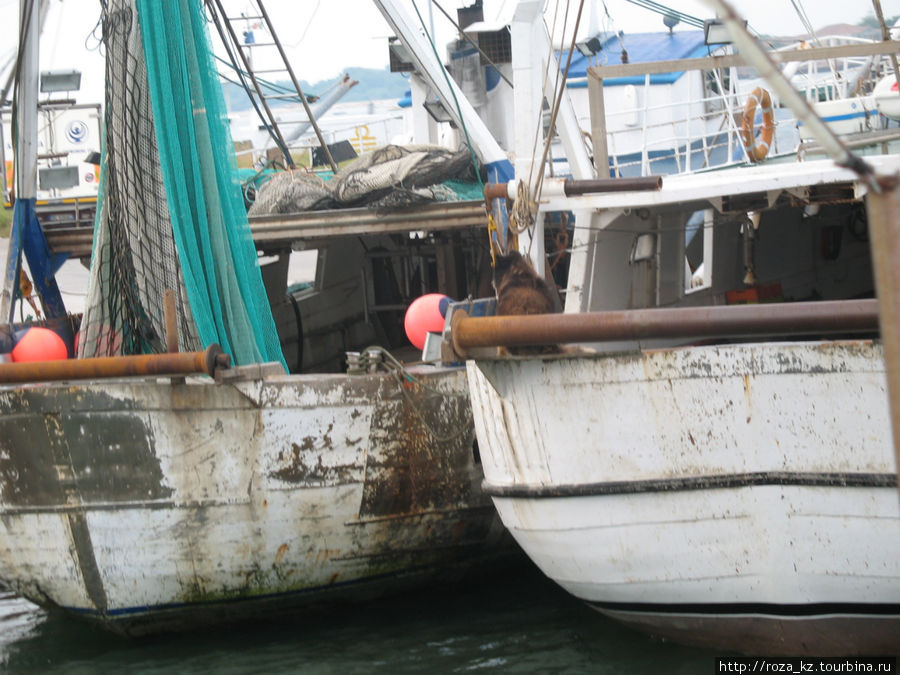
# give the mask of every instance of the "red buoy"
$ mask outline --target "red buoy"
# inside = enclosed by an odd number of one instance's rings
[[[13,348],[11,354],[13,362],[26,362],[60,360],[68,359],[68,350],[64,340],[55,332],[49,329],[35,326],[27,329],[18,340]]]
[[[444,316],[447,306],[451,300],[448,296],[436,292],[419,297],[410,304],[405,314],[404,325],[406,334],[410,342],[418,349],[423,349],[428,332],[442,332],[444,325]]]

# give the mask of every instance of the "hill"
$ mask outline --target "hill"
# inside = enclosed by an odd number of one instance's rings
[[[386,69],[375,69],[355,67],[345,71],[351,78],[360,82],[340,100],[344,102],[395,99],[401,99],[409,86],[407,78],[398,73],[392,73]],[[238,85],[228,82],[222,86],[229,111],[243,111],[251,108],[251,104],[244,90]],[[312,83],[300,79],[300,84],[305,94],[310,95],[323,93],[340,80],[342,76],[337,76],[333,78]],[[277,81],[276,85],[289,91],[293,90],[290,81]],[[276,100],[270,100],[269,104],[273,107],[287,104]]]

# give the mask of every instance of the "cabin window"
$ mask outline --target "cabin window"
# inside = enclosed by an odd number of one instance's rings
[[[313,285],[315,281],[318,261],[318,251],[315,249],[292,251],[289,260],[287,278],[287,285],[289,289],[292,286],[303,284]]]
[[[693,212],[686,222],[685,229],[684,281],[686,294],[713,287],[712,286],[714,214],[713,208]]]
[[[652,233],[644,233],[639,235],[633,240],[629,260],[631,265],[641,262],[652,260],[656,254],[656,235]]]

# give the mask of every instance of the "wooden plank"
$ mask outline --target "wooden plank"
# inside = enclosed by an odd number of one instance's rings
[[[603,86],[603,81],[597,77],[594,71],[588,70],[588,90],[591,125],[591,136],[595,173],[598,178],[607,178],[609,174],[609,159],[607,141],[606,119]]]
[[[588,69],[588,73],[599,79],[607,79],[693,70],[708,70],[738,66],[748,64],[741,54],[718,56],[604,66],[593,66]],[[887,42],[856,44],[830,47],[818,47],[778,52],[773,50],[767,53],[777,63],[786,63],[791,62],[890,54],[900,52],[900,40]]]

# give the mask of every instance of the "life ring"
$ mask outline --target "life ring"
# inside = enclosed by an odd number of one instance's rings
[[[740,136],[742,144],[750,160],[754,162],[758,162],[764,159],[769,151],[774,132],[774,113],[770,96],[767,90],[757,87],[753,91],[748,98],[744,106]],[[756,142],[754,124],[757,106],[761,107],[762,117],[762,127],[758,142]]]

